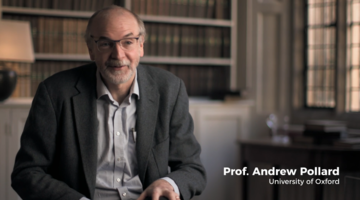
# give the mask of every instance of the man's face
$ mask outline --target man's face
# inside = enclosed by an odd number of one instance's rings
[[[107,84],[119,85],[133,80],[139,60],[143,55],[143,40],[140,36],[139,40],[135,40],[135,47],[130,50],[127,50],[121,47],[119,42],[116,42],[114,46],[109,50],[103,51],[99,51],[96,43],[94,42],[100,39],[117,40],[121,40],[125,38],[133,38],[139,36],[139,28],[136,19],[129,13],[125,12],[120,14],[113,10],[106,16],[97,16],[93,21],[90,30],[91,35],[93,38],[89,46],[89,52],[91,60],[95,61],[99,71]]]

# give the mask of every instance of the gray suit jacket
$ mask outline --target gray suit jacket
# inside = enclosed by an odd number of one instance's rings
[[[61,72],[40,83],[32,104],[31,109],[21,139],[21,147],[17,155],[12,176],[12,186],[23,199],[52,199],[77,200],[84,196],[92,198],[94,193],[96,178],[97,156],[97,136],[98,124],[96,116],[96,68],[95,63]],[[189,199],[193,196],[201,193],[205,186],[205,172],[199,158],[200,152],[200,147],[193,134],[193,122],[188,110],[188,99],[185,87],[181,80],[168,72],[147,66],[138,65],[138,80],[141,98],[137,102],[137,144],[136,148],[139,176],[144,188],[148,187],[152,182],[162,177],[167,176],[173,179],[179,187],[182,199]],[[172,172],[168,175],[168,165]]]

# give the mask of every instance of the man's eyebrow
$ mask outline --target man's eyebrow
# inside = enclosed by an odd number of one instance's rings
[[[102,39],[103,39],[114,40],[105,36],[101,36],[100,35],[99,40]],[[127,34],[122,38],[127,38],[127,37],[135,35],[133,33],[129,33]]]
[[[106,39],[111,40],[110,38],[104,36],[100,36],[98,40],[102,39]]]
[[[134,35],[133,33],[129,33],[125,35],[124,38]]]

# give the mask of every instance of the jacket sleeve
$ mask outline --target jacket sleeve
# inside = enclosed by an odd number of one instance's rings
[[[22,199],[26,200],[34,199],[38,200],[45,199],[65,199],[69,200],[74,199],[78,200],[85,195],[83,195],[71,188],[66,184],[53,178],[49,173],[49,169],[53,163],[56,145],[57,124],[57,120],[53,103],[51,99],[44,83],[40,83],[32,104],[29,115],[27,119],[23,133],[21,137],[21,147],[16,157],[14,169],[11,176],[12,180],[12,186]]]
[[[170,141],[169,164],[171,171],[167,176],[174,180],[179,188],[182,199],[190,199],[195,195],[199,195],[205,187],[206,183],[206,177],[205,170],[200,160],[200,156],[201,148],[193,133],[194,127],[192,118],[189,112],[189,102],[184,83],[180,79],[180,82],[176,102],[171,116],[170,127]]]

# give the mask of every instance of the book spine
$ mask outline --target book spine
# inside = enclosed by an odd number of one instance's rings
[[[170,14],[170,4],[171,6],[170,2],[171,4],[170,0],[161,0],[163,3],[163,8],[162,15],[167,16],[171,15]]]
[[[216,0],[215,5],[216,10],[215,11],[215,18],[218,19],[224,19],[223,8],[223,1],[225,0]]]
[[[174,30],[172,37],[172,56],[176,57],[179,56],[180,56],[180,35],[181,27],[183,26],[179,25],[174,25],[173,32]]]
[[[138,13],[142,14],[146,14],[146,0],[140,0],[140,12]]]
[[[158,35],[158,28],[159,28],[158,24],[154,23],[155,24],[152,24],[151,28],[150,43],[150,47],[149,51],[150,55],[156,55],[157,53],[157,49],[158,49],[157,45]]]
[[[10,1],[8,0],[2,0],[2,6],[10,6]]]
[[[174,4],[175,6],[175,16],[184,16],[185,10],[184,12],[183,5],[183,0],[175,0]]]
[[[148,31],[149,29],[148,40],[147,55],[151,56],[155,54],[154,49],[155,43],[154,43],[156,39],[155,32],[155,24],[153,23],[149,23],[149,27]]]
[[[161,16],[164,15],[164,1],[166,0],[157,0],[158,7],[157,11],[157,15]]]
[[[165,49],[165,53],[164,55],[168,57],[171,56],[171,40],[173,28],[173,26],[168,24],[169,25],[164,25],[166,26],[165,29],[165,46],[164,51]]]
[[[59,0],[58,5],[59,9],[64,10],[71,10],[72,6],[72,2],[71,1],[73,0]],[[82,5],[84,0],[78,0],[81,2]]]
[[[94,0],[85,0],[85,9],[86,11],[90,11],[91,10],[92,2]]]
[[[150,40],[152,34],[151,30],[152,32],[152,24],[150,23],[145,23],[146,33],[144,47],[144,54],[147,55],[151,55],[149,51],[150,51],[150,46],[151,42]]]
[[[224,42],[223,47],[223,53],[224,51],[223,57],[228,58],[230,58],[231,51],[230,48],[231,50],[230,36],[231,30],[228,28],[224,29],[222,29],[224,34],[223,37]]]
[[[9,6],[14,7],[18,6],[17,5],[17,0],[13,0],[9,2]]]
[[[60,53],[59,51],[59,47],[61,44],[58,39],[59,35],[63,33],[58,32],[60,31],[59,30],[58,26],[60,18],[52,18],[52,23],[51,21],[52,26],[51,31],[51,41],[50,48],[53,50],[50,52],[56,53]]]
[[[194,0],[188,0],[187,5],[188,3],[187,7],[188,11],[188,17],[191,17],[192,18],[196,16],[196,7],[195,9],[196,3],[195,5],[196,1]]]
[[[78,54],[78,29],[77,24],[78,26],[77,22],[80,20],[78,19],[72,19],[72,44],[71,42],[72,46],[72,53],[70,54]]]
[[[222,47],[222,29],[218,28],[216,28],[215,31],[215,50],[216,52],[215,57],[221,58],[219,57],[221,57]]]
[[[214,10],[215,0],[207,0],[206,9],[206,18],[210,19],[214,18],[214,14],[215,12]]]
[[[90,7],[90,11],[96,11],[97,9],[97,0],[92,0]]]
[[[198,17],[201,18],[205,18],[206,16],[206,7],[207,1],[205,0],[198,0],[198,9],[199,7],[198,13]]]
[[[187,56],[196,57],[197,49],[196,50],[197,45],[195,44],[197,44],[197,40],[196,36],[197,32],[196,26],[191,26],[189,30],[189,55]]]
[[[146,0],[146,14],[149,15],[153,15],[153,9],[152,0]]]
[[[196,55],[198,57],[203,57],[206,55],[204,54],[205,50],[204,46],[205,44],[205,31],[204,27],[199,27],[201,26],[197,27],[197,38],[196,42],[197,40],[196,47],[197,50]]]
[[[87,24],[87,20],[81,20],[81,27],[80,34],[81,48],[81,52],[79,53],[84,54],[88,54],[88,50],[86,42],[84,37],[85,35]]]
[[[40,7],[47,9],[51,8],[50,7],[49,2],[50,4],[49,0],[42,0],[42,6]]]
[[[76,25],[74,25],[74,23],[75,19],[68,19],[68,45],[67,54],[72,54],[76,53],[76,48],[74,44],[76,44],[74,40],[74,29]]]
[[[178,12],[177,4],[177,0],[169,0],[169,8],[170,10],[169,15],[172,16],[177,16]]]
[[[223,14],[223,19],[231,19],[231,1],[229,0],[223,0],[223,7],[224,13],[223,11],[224,16]]]
[[[140,10],[140,7],[139,0],[133,0],[131,3],[131,9],[134,13],[139,14]]]
[[[31,32],[33,41],[34,51],[37,52],[38,52],[38,24],[37,25],[38,19],[35,17],[28,17],[29,22],[30,20],[31,26]]]
[[[58,31],[57,39],[58,43],[57,47],[58,45],[58,53],[60,53],[60,55],[63,51],[63,42],[64,44],[63,36],[64,32],[63,27],[64,29],[63,24],[63,19],[61,18],[59,18],[57,22],[57,28],[58,26],[57,30],[58,28],[57,32]]]
[[[158,35],[157,46],[157,54],[155,55],[160,56],[164,56],[165,54],[164,49],[165,51],[165,33],[166,35],[165,28],[165,24],[158,24],[158,32],[157,37]]]
[[[76,52],[77,54],[81,54],[82,52],[83,47],[85,44],[83,43],[82,34],[83,25],[82,27],[82,21],[81,19],[77,19],[76,22],[76,46],[77,44]]]
[[[46,53],[50,52],[49,51],[48,49],[49,37],[49,18],[44,18],[43,35],[43,46],[42,44],[43,48],[42,46],[43,51],[41,52]]]
[[[44,52],[44,48],[45,32],[44,28],[45,24],[45,18],[43,17],[39,17],[39,22],[38,20],[39,27],[38,31],[39,35],[38,42],[39,51],[37,52],[42,53]]]
[[[47,22],[48,26],[47,28],[48,30],[48,34],[47,51],[45,52],[50,53],[55,53],[56,51],[56,44],[54,44],[56,38],[55,37],[55,32],[54,28],[56,27],[55,24],[56,19],[54,18],[49,18],[47,19],[48,23]]]
[[[211,27],[206,27],[205,36],[204,49],[205,49],[204,53],[205,52],[204,56],[207,57],[213,57],[213,49],[212,49],[214,45],[214,40],[212,34],[213,36],[213,29],[215,28]]]
[[[80,0],[74,0],[71,2],[72,4],[71,6],[72,10],[80,10]]]

